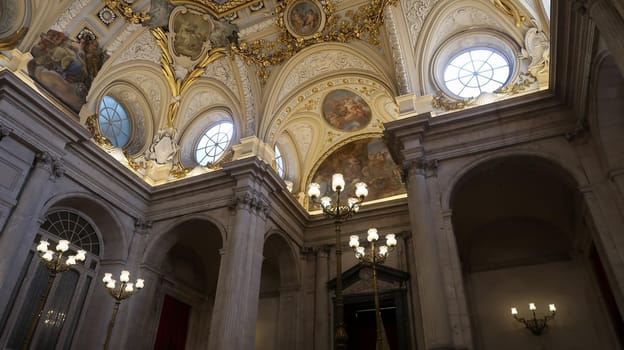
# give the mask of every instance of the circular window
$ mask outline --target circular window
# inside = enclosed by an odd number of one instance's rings
[[[280,150],[278,146],[276,144],[274,148],[275,155],[275,159],[278,175],[282,178],[284,178],[285,172],[284,164],[284,160]]]
[[[99,123],[101,131],[106,138],[112,142],[113,146],[124,148],[127,145],[130,139],[132,128],[132,124],[124,107],[116,100],[112,97],[108,96],[104,96],[99,106]]]
[[[199,165],[204,166],[215,163],[225,152],[229,145],[233,135],[233,124],[230,122],[221,122],[208,129],[201,137],[196,147],[195,156],[196,154],[196,160]]]
[[[450,60],[444,71],[444,83],[450,92],[462,98],[470,98],[475,97],[485,92],[492,92],[504,85],[510,77],[511,68],[508,62],[503,55],[492,49],[488,48],[473,48],[459,54]]]

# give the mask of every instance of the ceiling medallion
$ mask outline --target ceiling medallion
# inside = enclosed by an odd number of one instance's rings
[[[275,12],[278,17],[276,23],[281,32],[276,41],[256,40],[250,43],[242,42],[238,45],[232,45],[232,52],[242,57],[246,63],[257,67],[257,75],[261,83],[265,83],[269,75],[269,67],[281,64],[303,49],[312,45],[325,42],[337,42],[346,43],[357,39],[365,41],[374,46],[380,46],[378,35],[384,20],[384,11],[387,6],[396,4],[398,0],[373,0],[369,3],[361,6],[354,11],[347,11],[344,15],[335,13],[335,8],[330,0],[321,1],[313,0],[285,0],[276,7]]]
[[[171,0],[171,5],[183,5],[194,6],[207,12],[217,19],[219,19],[227,15],[240,10],[260,3],[263,0]]]
[[[101,12],[98,12],[98,17],[102,23],[106,24],[104,25],[109,25],[114,22],[117,16],[114,11],[110,8],[106,6],[99,11]]]

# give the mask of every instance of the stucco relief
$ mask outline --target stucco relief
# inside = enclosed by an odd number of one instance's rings
[[[146,117],[144,109],[139,101],[139,98],[134,91],[124,91],[121,95],[121,99],[130,110],[133,117],[133,133],[135,136],[131,139],[132,143],[126,148],[126,153],[133,155],[139,154],[145,144],[146,138],[146,124],[145,119]]]
[[[420,1],[409,1],[401,2],[408,24],[410,36],[412,47],[416,45],[417,40],[425,20],[427,16],[435,4],[439,0],[424,0]]]
[[[386,30],[391,47],[391,51],[395,70],[395,75],[398,85],[400,95],[406,94],[412,90],[409,83],[405,62],[398,36],[398,30],[396,26],[396,19],[392,11],[385,11],[385,24]]]
[[[211,106],[219,104],[227,104],[227,101],[221,93],[217,90],[211,90],[194,95],[192,100],[185,109],[183,117],[184,120],[187,120],[199,114],[203,110]]]
[[[520,58],[529,59],[528,70],[533,76],[537,76],[543,73],[548,72],[550,60],[550,41],[546,35],[546,33],[536,28],[529,28],[525,35],[525,47],[522,49]]]
[[[127,76],[132,82],[136,82],[136,86],[137,86],[149,96],[149,100],[153,110],[154,114],[157,115],[160,113],[161,99],[161,95],[159,87],[156,81],[142,74],[131,74]]]
[[[160,61],[162,54],[156,43],[156,41],[152,34],[148,31],[143,31],[133,42],[130,46],[126,48],[116,61],[115,64],[123,63],[129,61],[140,60],[144,60],[152,62],[160,66]]]
[[[125,27],[122,33],[116,36],[114,41],[108,44],[106,48],[108,55],[112,57],[114,52],[118,49],[124,44],[128,42],[129,36],[137,30],[144,27],[137,24],[129,24],[125,26]]]
[[[203,75],[205,77],[212,78],[217,80],[221,82],[228,87],[231,92],[238,97],[239,97],[238,89],[234,77],[234,75],[231,64],[230,65],[231,60],[225,57],[220,59],[219,59],[207,66]]]
[[[245,136],[251,136],[255,135],[255,101],[253,92],[251,87],[251,83],[249,77],[249,71],[246,64],[242,60],[240,57],[236,56],[235,60],[239,74],[243,95],[245,105],[246,119],[246,132]]]
[[[431,47],[436,47],[439,45],[451,35],[464,29],[478,27],[501,28],[498,22],[480,9],[473,7],[462,7],[464,8],[459,8],[447,16],[445,18],[436,30],[437,35],[435,36],[436,40]]]
[[[325,75],[330,72],[353,68],[368,70],[374,71],[373,67],[361,59],[353,55],[343,52],[331,51],[333,52],[321,52],[308,56],[291,71],[280,92],[279,97],[280,101],[289,93],[302,84],[316,77]]]
[[[309,151],[313,136],[313,130],[312,126],[306,123],[297,123],[289,127],[289,132],[294,136],[293,138],[298,148],[301,153],[302,158],[305,159]]]
[[[238,35],[241,39],[245,39],[249,35],[261,32],[269,27],[274,25],[275,23],[275,19],[271,18],[265,20],[248,27],[241,29]]]
[[[90,0],[79,0],[71,2],[71,6],[69,6],[50,29],[56,30],[64,33],[69,25],[82,10],[86,5],[90,3]]]

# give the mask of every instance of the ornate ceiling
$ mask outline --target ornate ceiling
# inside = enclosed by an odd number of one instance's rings
[[[287,168],[285,179],[294,183],[295,191],[301,191],[324,159],[345,144],[366,137],[380,137],[385,122],[426,111],[438,115],[547,88],[549,65],[549,20],[540,0],[474,0],[464,1],[320,0],[213,0],[64,0],[53,2],[0,0],[0,69],[11,69],[92,132],[95,142],[148,183],[155,185],[219,169],[219,164],[197,167],[193,152],[199,136],[213,124],[226,120],[234,124],[233,146],[220,162],[254,154],[272,165],[275,145],[281,148]],[[496,91],[472,98],[461,98],[448,92],[444,84],[444,70],[449,59],[473,46],[490,47],[508,57],[511,69],[510,78]],[[97,117],[102,97],[112,96],[124,106],[134,122],[130,142],[122,148],[115,147],[103,136]],[[365,123],[342,124],[327,115],[341,103],[342,108],[368,108],[370,116]],[[330,99],[343,98],[332,106],[325,104]],[[70,56],[75,54],[84,67],[78,66]]]

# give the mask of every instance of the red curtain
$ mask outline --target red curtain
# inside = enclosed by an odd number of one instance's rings
[[[185,346],[190,310],[190,306],[170,296],[166,295],[164,300],[154,349],[157,350],[184,350]]]

